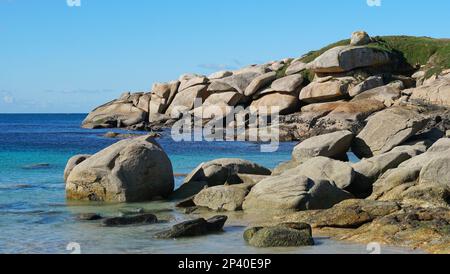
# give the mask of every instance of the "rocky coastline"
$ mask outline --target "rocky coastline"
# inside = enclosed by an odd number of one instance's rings
[[[241,106],[244,112],[248,108],[276,107],[280,112],[280,119],[267,127],[278,127],[280,141],[300,141],[292,153],[292,159],[271,170],[252,162],[240,159],[219,159],[202,164],[186,176],[180,188],[174,190],[174,173],[168,156],[155,139],[155,134],[125,139],[93,155],[77,155],[70,159],[65,170],[66,193],[69,200],[105,202],[141,202],[163,199],[173,201],[192,218],[200,211],[224,215],[234,212],[255,213],[271,220],[269,225],[256,222],[242,235],[248,244],[257,247],[301,246],[314,244],[313,235],[333,236],[337,239],[366,243],[376,242],[382,244],[420,249],[432,253],[450,253],[450,65],[440,54],[450,41],[418,37],[370,37],[366,32],[354,32],[351,38],[295,59],[290,58],[261,65],[253,65],[237,71],[223,71],[207,76],[190,74],[181,76],[178,81],[154,84],[151,92],[125,93],[120,98],[94,109],[82,123],[84,128],[123,128],[154,131],[170,127],[180,119],[195,112],[194,100],[202,99],[202,112],[212,106],[225,108]],[[227,216],[217,216],[210,219],[197,219],[176,226],[170,231],[163,232],[158,236],[165,238],[197,236],[219,231],[226,224]],[[404,44],[416,46],[412,53],[422,51],[423,43],[437,50],[429,56],[413,55]],[[134,216],[138,223],[158,222],[156,216]],[[106,221],[110,224],[121,222],[132,224],[134,219]],[[348,156],[350,152],[358,158],[358,162],[350,162]],[[203,119],[225,121],[225,117],[207,117]]]

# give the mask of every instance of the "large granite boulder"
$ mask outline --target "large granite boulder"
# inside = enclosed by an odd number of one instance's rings
[[[304,80],[303,76],[300,74],[293,74],[295,75],[291,75],[280,78],[272,82],[271,87],[272,89],[276,91],[281,92],[293,93],[297,91],[302,84]]]
[[[406,151],[392,151],[383,154],[372,157],[373,158],[364,159],[359,162],[352,164],[352,166],[356,174],[356,179],[352,183],[348,191],[360,198],[365,198],[370,195],[372,191],[372,187],[373,183],[379,179],[385,172],[391,169],[396,168],[403,162],[411,158],[411,154]]]
[[[173,191],[174,185],[172,166],[168,156],[152,137],[146,136],[137,138],[124,140],[120,141],[93,155],[76,166],[70,173],[66,181],[66,195],[69,200],[81,200],[111,202],[135,202],[148,201],[160,197],[166,197]]]
[[[195,196],[193,201],[196,206],[209,208],[209,209],[217,211],[234,211],[241,210],[245,198],[249,192],[253,184],[238,184],[236,185],[223,185],[206,188],[201,191]]]
[[[370,43],[371,41],[371,39],[369,35],[364,31],[355,31],[357,32],[353,32],[351,38],[350,45],[355,46],[362,46]]]
[[[322,156],[337,159],[342,159],[346,157],[346,154],[349,150],[352,141],[354,137],[353,133],[349,131],[340,131],[336,132],[312,137],[302,142],[294,148],[292,155],[293,159],[299,162],[304,162],[310,159],[318,156]]]
[[[364,92],[360,94],[355,96],[352,101],[357,103],[363,100],[376,100],[384,104],[389,107],[392,106],[395,101],[401,97],[402,85],[395,83],[393,83],[388,85],[375,88]]]
[[[302,102],[311,103],[315,103],[327,101],[336,100],[342,99],[348,96],[348,91],[354,84],[355,79],[352,77],[342,77],[338,78],[332,78],[327,81],[316,81],[312,82],[301,90],[299,98]]]
[[[292,75],[297,74],[307,69],[308,68],[308,64],[305,63],[300,61],[301,60],[296,60],[298,61],[294,61],[287,67],[286,71],[286,75]]]
[[[434,206],[439,205],[446,201],[445,192],[440,190],[448,187],[448,173],[445,168],[447,164],[446,159],[450,152],[450,139],[446,138],[442,138],[430,147],[425,153],[419,154],[402,163],[396,168],[391,169],[384,173],[373,185],[373,190],[372,195],[368,198],[378,200],[397,200],[404,201],[404,199],[414,200],[414,202],[417,206],[419,199],[423,206]],[[421,197],[418,193],[423,193]],[[433,197],[432,193],[437,193]]]
[[[180,92],[178,92],[166,112],[166,115],[173,117],[179,117],[180,113],[182,113],[191,110],[195,107],[194,104],[196,99],[200,100],[202,105],[205,100],[210,94],[207,90],[207,85],[197,85],[188,88]]]
[[[425,127],[428,121],[426,118],[421,115],[414,109],[399,107],[393,107],[379,112],[370,117],[367,124],[357,137],[356,137],[352,147],[353,152],[360,158],[367,158],[387,152],[406,141],[410,137],[414,135]]]
[[[404,91],[411,94],[410,100],[415,101],[423,102],[425,103],[443,106],[450,106],[450,78],[438,78],[438,79],[426,85],[420,86],[416,88]]]
[[[389,53],[375,48],[364,46],[350,46],[338,46],[327,51],[313,61],[311,65],[312,70],[317,73],[334,73],[347,72],[358,68],[375,67],[391,64],[391,58]]]
[[[186,177],[182,185],[171,196],[171,198],[176,200],[183,199],[196,195],[203,189],[208,186],[210,187],[227,184],[239,184],[243,182],[241,178],[242,174],[255,175],[271,175],[271,171],[268,169],[252,162],[240,159],[219,159],[201,164],[190,173]]]
[[[107,104],[101,106],[95,109],[86,117],[82,123],[82,128],[104,128],[121,127],[125,127],[140,123],[147,120],[147,113],[143,110],[135,106],[131,103],[125,103],[118,101],[114,101]]]
[[[227,92],[220,92],[211,94],[210,96],[206,98],[205,102],[202,104],[205,106],[235,106],[241,102],[243,101],[244,97],[243,95],[237,92],[233,91],[229,91]]]
[[[420,173],[419,179],[419,183],[424,184],[429,183],[445,185],[450,187],[450,154],[444,156],[433,159],[423,167]]]
[[[152,92],[149,104],[149,122],[153,122],[158,119],[160,115],[165,113],[167,109],[170,105],[177,94],[180,83],[179,81],[173,81],[166,83],[155,83],[152,88]]]
[[[332,183],[328,181],[315,181],[302,175],[290,175],[282,174],[282,175],[270,177],[263,180],[254,186],[246,198],[243,205],[243,210],[257,210],[288,211],[307,210],[324,209],[329,208],[343,200],[352,198],[353,196],[347,192],[340,189]]]
[[[268,72],[253,79],[247,87],[244,92],[244,95],[250,97],[260,89],[268,85],[273,82],[276,78],[276,72]]]
[[[284,115],[293,113],[298,111],[300,107],[300,102],[297,96],[289,93],[276,92],[274,93],[270,93],[263,96],[258,99],[253,101],[250,106],[255,109],[261,112],[273,113],[278,111],[279,114]]]
[[[219,159],[204,163],[201,164],[188,175],[184,181],[184,183],[189,183],[193,181],[204,181],[208,182],[208,185],[211,186],[223,185],[229,180],[231,180],[237,176],[237,174],[245,174],[266,175],[270,175],[271,171],[268,169],[250,161],[239,159],[229,159],[225,158],[223,159]]]
[[[203,76],[195,76],[195,77],[184,79],[181,81],[179,86],[178,91],[181,92],[191,87],[198,85],[205,85],[208,83],[209,79]]]
[[[92,155],[84,154],[82,155],[76,155],[70,158],[67,163],[64,172],[64,181],[66,181],[69,176],[71,172],[76,166],[84,161],[90,157]]]
[[[373,89],[384,85],[384,80],[382,76],[371,76],[366,79],[362,82],[350,89],[348,93],[351,97],[355,97],[355,96],[360,94],[365,91]]]
[[[348,163],[335,160],[325,157],[315,157],[292,169],[285,171],[282,175],[302,175],[310,178],[315,181],[320,181],[320,180],[332,182],[336,186],[341,189],[345,189],[351,185],[356,175],[352,167]]]
[[[212,81],[210,86],[208,90],[213,92],[222,91],[226,91],[235,90],[244,95],[247,88],[251,84],[254,79],[264,74],[258,69],[253,69],[249,69],[244,71],[236,72],[231,76],[216,80]]]

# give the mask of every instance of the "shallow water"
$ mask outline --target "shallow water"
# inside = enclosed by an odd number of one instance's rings
[[[141,204],[101,205],[92,204],[72,205],[65,202],[64,191],[63,172],[67,160],[75,154],[94,153],[118,140],[101,137],[107,130],[85,130],[78,127],[85,115],[72,114],[8,115],[0,114],[0,253],[71,253],[67,248],[68,244],[75,243],[80,245],[82,253],[322,253],[367,253],[365,246],[336,242],[323,238],[316,238],[317,246],[304,248],[272,249],[256,249],[246,246],[242,238],[245,222],[238,219],[230,219],[223,233],[197,238],[177,240],[155,240],[152,235],[190,217],[177,211],[172,203],[156,202]],[[176,143],[169,136],[158,140],[171,159],[175,173],[186,174],[202,162],[225,157],[241,158],[254,161],[270,168],[289,159],[294,143],[282,143],[277,153],[260,153],[260,144],[252,143],[224,142],[210,143],[206,142],[196,143],[190,142]],[[154,225],[119,228],[109,228],[101,227],[98,222],[83,222],[76,219],[76,214],[94,212],[109,216],[119,216],[121,212],[132,211],[138,208],[144,208],[155,213],[159,219],[167,221]],[[385,247],[383,253],[404,253],[408,250]],[[178,186],[183,178],[177,177],[176,182]]]

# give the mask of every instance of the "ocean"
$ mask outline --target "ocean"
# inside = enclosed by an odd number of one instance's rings
[[[209,236],[177,240],[155,240],[152,235],[178,222],[188,220],[187,216],[176,210],[172,202],[154,202],[139,204],[127,204],[105,205],[89,203],[68,203],[65,199],[63,172],[67,159],[76,154],[93,154],[119,140],[102,137],[109,130],[87,130],[79,127],[86,114],[0,114],[0,253],[71,253],[75,245],[83,253],[241,253],[368,253],[365,246],[332,241],[326,238],[316,238],[317,246],[304,248],[268,249],[257,249],[247,246],[241,236],[245,226],[237,219],[225,227],[225,232]],[[295,143],[282,143],[276,153],[261,153],[259,144],[244,142],[174,142],[168,133],[157,140],[168,154],[172,162],[175,174],[187,174],[202,162],[220,158],[240,158],[250,160],[271,168],[284,161],[289,160]],[[83,222],[76,219],[78,213],[98,213],[108,216],[115,216],[141,208],[155,212],[158,218],[166,221],[155,225],[114,228],[105,228],[94,222]],[[394,248],[385,248],[384,251],[390,253],[404,253],[410,251]],[[182,178],[176,177],[176,186],[180,185]],[[126,131],[112,130],[121,133]]]

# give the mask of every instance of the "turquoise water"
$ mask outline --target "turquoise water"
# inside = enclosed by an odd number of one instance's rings
[[[65,202],[63,175],[64,168],[67,160],[75,154],[94,153],[118,141],[102,137],[107,130],[84,130],[79,126],[85,115],[72,114],[8,115],[0,114],[0,253],[71,253],[66,249],[68,244],[74,242],[79,244],[83,253],[265,253],[269,252],[286,253],[366,253],[365,246],[338,243],[321,238],[317,239],[318,246],[310,248],[278,249],[256,249],[246,246],[242,238],[242,233],[245,228],[245,218],[239,215],[232,219],[226,227],[224,233],[203,237],[173,241],[155,240],[153,234],[169,227],[175,223],[186,220],[187,216],[177,211],[172,203],[157,202],[141,204],[101,205],[92,204],[72,205]],[[202,162],[225,157],[241,158],[251,160],[270,168],[289,159],[294,143],[282,143],[277,153],[261,153],[259,144],[251,143],[226,142],[176,143],[170,137],[166,136],[158,140],[171,159],[175,173],[186,174]],[[139,208],[144,208],[155,213],[163,222],[156,225],[120,228],[105,228],[96,223],[78,221],[75,216],[79,213],[100,213],[106,216],[118,216],[125,211],[132,211]],[[386,249],[390,252],[404,252],[404,250]],[[176,178],[178,186],[183,178]]]

